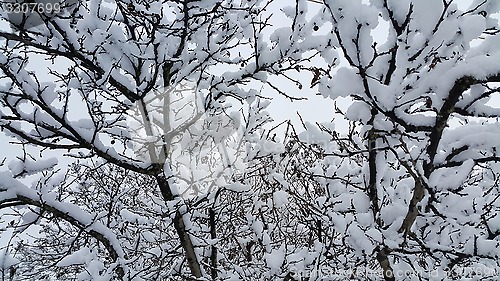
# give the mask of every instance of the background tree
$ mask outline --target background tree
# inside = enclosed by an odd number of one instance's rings
[[[446,273],[465,268],[484,276],[488,270],[498,273],[498,237],[496,217],[499,205],[497,199],[498,151],[498,84],[500,77],[498,41],[498,3],[494,1],[474,1],[468,9],[461,10],[455,1],[382,1],[363,3],[359,1],[326,1],[314,22],[330,32],[326,37],[337,50],[343,61],[330,79],[323,77],[319,83],[319,93],[332,98],[350,96],[355,100],[344,115],[357,126],[350,138],[355,142],[354,149],[338,149],[333,155],[340,155],[345,163],[353,163],[344,158],[361,155],[361,161],[346,169],[330,169],[320,177],[334,177],[326,182],[333,195],[327,202],[333,204],[342,196],[345,202],[351,202],[351,207],[339,205],[333,208],[348,208],[339,213],[333,212],[330,220],[337,232],[343,233],[353,254],[351,268],[377,260],[386,280],[404,279],[403,273],[409,272],[416,278],[444,278]],[[339,178],[357,176],[356,185],[344,184]],[[388,38],[376,37],[374,32],[388,28]]]
[[[95,243],[105,247],[115,274],[122,279],[132,274],[127,267],[125,253],[115,234],[101,223],[96,222],[94,213],[87,213],[73,205],[60,204],[73,197],[63,198],[60,190],[52,192],[41,178],[31,191],[14,179],[56,167],[56,159],[41,161],[28,149],[30,144],[46,150],[61,150],[68,156],[80,159],[98,158],[129,171],[153,177],[168,209],[186,262],[175,271],[186,276],[201,277],[204,273],[193,239],[194,230],[184,201],[179,195],[170,170],[182,166],[180,162],[173,163],[170,146],[189,141],[196,134],[204,142],[224,144],[221,138],[229,133],[216,130],[225,124],[217,122],[217,116],[229,113],[229,98],[244,103],[256,99],[258,92],[243,86],[250,81],[266,83],[264,72],[279,74],[275,68],[278,62],[300,62],[301,58],[284,58],[285,54],[262,58],[271,51],[264,43],[263,30],[269,28],[268,19],[262,14],[268,4],[262,1],[222,2],[190,1],[118,1],[112,2],[82,1],[77,3],[67,2],[61,13],[56,15],[34,14],[29,16],[40,18],[38,26],[3,15],[13,29],[1,31],[2,44],[0,57],[1,81],[1,128],[27,148],[24,155],[9,165],[12,175],[4,173],[5,181],[2,186],[1,208],[30,205],[39,209],[35,214],[49,213],[91,236]],[[179,122],[176,112],[180,111],[179,98],[168,89],[183,87],[186,81],[193,81],[196,91],[201,97],[195,107]],[[204,113],[213,133],[197,134],[191,124],[200,118],[200,112]],[[130,120],[137,116],[144,132],[143,138],[138,138],[135,129],[130,127]],[[250,127],[260,120],[255,118],[245,124]],[[131,112],[134,105],[139,114]],[[70,208],[76,212],[68,212],[65,208]],[[211,163],[202,163],[206,168]]]

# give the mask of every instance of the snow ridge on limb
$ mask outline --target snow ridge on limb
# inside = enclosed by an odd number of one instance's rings
[[[127,272],[127,268],[123,251],[116,235],[113,231],[101,223],[95,220],[96,216],[82,210],[79,206],[67,202],[63,202],[56,200],[53,194],[42,194],[26,186],[13,178],[10,172],[0,172],[0,176],[2,180],[0,187],[0,209],[11,207],[33,206],[39,208],[41,212],[46,212],[55,217],[61,218],[75,227],[86,233],[104,245],[114,265],[110,267],[121,280]]]

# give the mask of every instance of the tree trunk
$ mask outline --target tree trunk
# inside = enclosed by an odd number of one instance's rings
[[[174,226],[179,237],[181,245],[185,252],[187,263],[191,271],[192,275],[198,278],[202,276],[200,265],[197,258],[191,238],[186,228],[183,217],[183,215],[178,209],[175,211],[175,215],[173,219]],[[155,177],[158,184],[163,197],[165,201],[172,201],[174,197],[170,189],[168,181],[163,173]]]

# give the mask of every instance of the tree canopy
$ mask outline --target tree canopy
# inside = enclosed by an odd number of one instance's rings
[[[62,1],[57,11],[10,12],[3,3],[2,17],[10,26],[0,29],[0,128],[24,152],[0,166],[0,217],[14,236],[0,252],[0,275],[17,280],[320,280],[330,279],[393,280],[495,279],[499,276],[500,223],[499,104],[500,61],[499,2],[494,0],[454,1],[369,0],[279,1],[255,0],[228,1],[184,0],[159,1],[125,0]],[[276,124],[268,107],[277,95],[294,102],[315,94],[333,101],[348,97],[352,102],[347,109],[335,106],[320,115],[331,116],[331,122],[287,121]],[[338,113],[349,123],[348,128],[338,127]]]

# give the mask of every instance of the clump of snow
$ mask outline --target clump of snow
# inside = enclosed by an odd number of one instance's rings
[[[469,42],[478,37],[486,28],[486,21],[484,17],[480,15],[470,15],[472,16],[464,17],[460,22],[459,26],[463,37],[464,37],[464,41]]]
[[[79,250],[65,257],[55,265],[61,267],[65,267],[73,265],[77,265],[84,264],[88,262],[92,259],[92,255],[90,250],[88,247],[84,247]]]
[[[360,227],[356,225],[352,225],[348,228],[348,232],[349,238],[348,238],[352,244],[357,245],[356,250],[359,251],[365,251],[363,252],[368,253],[372,252],[375,247]]]
[[[363,123],[364,124],[366,124],[371,117],[370,110],[369,106],[365,103],[360,101],[355,101],[348,109],[345,116],[348,120],[355,121],[359,121]]]
[[[10,162],[8,166],[11,172],[15,175],[21,175],[26,176],[36,174],[40,172],[49,170],[55,167],[58,162],[57,158],[52,157],[52,158],[36,160],[36,161],[30,158],[27,158],[24,160],[17,158]]]
[[[124,221],[141,224],[147,224],[148,220],[148,219],[144,217],[137,214],[133,213],[126,209],[122,209],[120,212],[120,214]]]
[[[278,207],[278,208],[288,203],[288,199],[289,195],[286,191],[282,190],[280,190],[273,193],[273,198],[274,206]]]
[[[284,245],[281,245],[279,249],[272,250],[271,253],[267,253],[263,256],[266,261],[267,266],[271,269],[271,272],[279,272],[284,260],[285,256],[285,252]]]
[[[318,89],[321,94],[325,97],[329,97],[333,100],[339,97],[345,97],[349,96],[353,94],[358,94],[363,93],[362,81],[361,81],[359,76],[352,69],[345,67],[340,67],[330,81],[328,83],[320,84]]]
[[[496,213],[492,218],[487,221],[489,222],[487,222],[490,228],[490,229],[493,233],[497,233],[500,232],[500,214]]]
[[[225,188],[232,191],[239,192],[248,191],[250,188],[250,186],[242,184],[243,183],[237,182],[233,182],[235,183],[232,183],[225,185]]]
[[[432,173],[429,179],[429,186],[433,186],[434,188],[442,190],[451,189],[456,189],[461,186],[468,176],[474,166],[474,160],[470,159],[458,167],[454,168],[442,168],[437,170]]]

